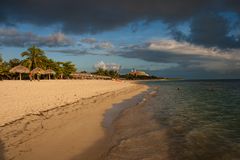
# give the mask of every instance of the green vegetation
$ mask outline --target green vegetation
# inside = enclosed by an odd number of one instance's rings
[[[98,68],[95,73],[92,74],[94,74],[104,76],[108,76],[114,78],[118,78],[130,80],[153,80],[164,79],[166,78],[154,76],[138,76],[130,74],[120,75],[118,71],[114,70],[110,70],[99,68]]]
[[[112,78],[118,78],[119,76],[119,75],[118,71],[114,70],[110,70],[99,68],[98,68],[94,74],[104,76],[108,76]]]
[[[8,61],[4,61],[1,55],[0,56],[0,80],[7,79],[19,79],[19,74],[15,73],[10,73],[9,70],[14,67],[21,65],[28,68],[31,71],[36,68],[38,67],[44,70],[51,70],[55,72],[54,78],[61,79],[69,79],[71,74],[77,71],[76,67],[73,63],[69,61],[65,62],[61,62],[51,59],[46,56],[44,51],[39,48],[35,46],[32,46],[22,53],[21,52],[21,56],[25,59],[21,60],[16,58],[11,59]],[[107,76],[116,79],[118,78],[132,80],[160,80],[158,79],[165,80],[175,80],[177,79],[172,79],[160,77],[152,76],[144,76],[128,74],[124,75],[120,75],[119,72],[119,67],[116,68],[116,65],[111,64],[110,66],[106,67],[107,65],[102,62],[99,66],[96,67],[96,72],[92,73],[94,74],[102,76]],[[41,75],[41,78],[47,79],[51,77],[49,73],[45,75]],[[28,74],[23,74],[23,79],[28,79],[30,78]],[[88,73],[85,71],[81,73]]]
[[[130,74],[125,74],[127,75],[122,75],[119,77],[124,79],[131,80],[149,80],[160,79],[164,79],[162,77],[152,76],[138,76]]]
[[[8,70],[9,72],[10,67],[8,63],[4,61],[3,60],[2,56],[0,54],[0,80],[7,79],[11,78],[10,77],[9,74]]]
[[[104,76],[108,76],[115,79],[122,78],[120,79],[135,80],[159,80],[166,79],[166,78],[154,76],[148,76],[138,75],[134,75],[130,74],[120,75],[118,70],[104,69],[100,67],[98,67],[96,71],[97,72],[92,73],[94,74]]]
[[[40,68],[44,67],[45,63],[43,63],[47,60],[47,56],[46,58],[44,51],[39,48],[35,47],[37,46],[33,46],[29,48],[28,47],[27,51],[26,51],[22,53],[21,54],[22,57],[26,57],[27,58],[23,60],[23,65],[28,67],[31,70],[35,68],[40,67]]]
[[[18,74],[9,73],[9,70],[14,67],[20,65],[20,64],[30,69],[31,70],[38,67],[44,69],[44,70],[51,69],[56,73],[54,78],[63,79],[68,79],[71,73],[76,72],[76,67],[73,63],[69,61],[65,62],[54,61],[54,60],[49,58],[46,56],[44,51],[39,48],[35,46],[32,46],[22,53],[21,52],[21,56],[25,59],[21,60],[20,60],[16,58],[11,59],[8,61],[4,61],[0,54],[0,79],[16,79],[18,78]],[[23,77],[25,79],[29,79],[28,75],[25,74]],[[42,78],[47,78],[47,75],[42,75]]]
[[[76,72],[77,71],[74,64],[71,63],[73,62],[68,61],[66,62],[62,62],[62,73],[64,77],[65,78],[69,78],[70,74]]]

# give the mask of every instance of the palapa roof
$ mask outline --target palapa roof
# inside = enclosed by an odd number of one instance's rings
[[[38,67],[34,69],[30,72],[33,74],[45,74],[45,70],[44,70],[41,68]]]
[[[8,72],[13,73],[29,73],[30,71],[28,68],[21,65],[19,65],[14,67]]]
[[[47,69],[45,72],[45,74],[56,74],[56,72],[55,71],[51,69]]]

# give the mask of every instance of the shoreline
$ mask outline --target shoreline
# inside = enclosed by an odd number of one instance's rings
[[[137,103],[130,104],[130,106],[125,108],[118,116],[113,122],[105,137],[100,140],[86,151],[82,154],[71,160],[79,160],[83,159],[96,160],[104,160],[137,159],[149,159],[153,160],[158,159],[170,159],[168,153],[168,145],[166,145],[168,137],[166,136],[168,135],[167,130],[161,127],[154,117],[154,113],[149,103],[156,95],[156,93],[159,89],[159,87],[154,87],[147,90],[149,91],[143,93],[141,97],[143,99]],[[89,158],[89,155],[93,155],[101,147],[103,148],[101,157],[97,157],[93,156]],[[160,143],[153,143],[155,142],[162,142]]]
[[[1,138],[0,143],[5,145],[0,147],[0,153],[2,151],[5,157],[4,160],[12,159],[16,160],[21,159],[27,160],[33,159],[37,160],[44,159],[70,159],[82,153],[99,140],[104,137],[106,133],[106,129],[102,126],[102,122],[105,116],[105,112],[114,104],[122,103],[122,102],[135,96],[147,90],[147,86],[138,84],[133,84],[127,87],[88,98],[86,98],[72,104],[69,104],[39,112],[39,114],[29,114],[4,126],[0,127]],[[101,152],[99,149],[98,154]]]

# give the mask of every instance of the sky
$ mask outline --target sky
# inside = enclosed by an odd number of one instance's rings
[[[143,70],[150,74],[165,77],[180,77],[188,79],[240,79],[240,0],[234,0],[138,0],[24,0],[0,0],[0,53],[5,60],[16,58],[22,59],[20,54],[33,44],[44,50],[47,56],[57,61],[71,61],[76,64],[79,71],[94,71],[94,65],[99,62],[114,63],[121,65],[121,73],[127,73],[132,69]]]

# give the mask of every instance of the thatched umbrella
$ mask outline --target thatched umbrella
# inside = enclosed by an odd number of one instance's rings
[[[45,74],[45,71],[41,68],[38,67],[34,69],[30,72],[33,74]]]
[[[17,66],[12,68],[9,72],[12,73],[19,73],[20,81],[22,79],[21,74],[24,73],[29,73],[30,71],[28,68],[21,65],[19,65]]]
[[[51,69],[47,69],[45,72],[46,75],[47,73],[50,81],[51,78],[51,74],[54,75],[57,73]]]
[[[45,74],[45,71],[41,68],[38,67],[36,68],[31,71],[32,75],[33,75],[37,74],[37,78],[39,81],[39,75],[44,74]]]

